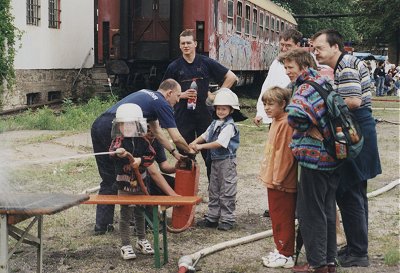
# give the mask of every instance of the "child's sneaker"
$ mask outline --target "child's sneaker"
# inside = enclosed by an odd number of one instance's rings
[[[131,245],[124,245],[126,246],[122,246],[120,250],[121,252],[121,257],[125,260],[133,259],[137,257],[136,256]]]
[[[264,264],[266,267],[275,268],[281,267],[286,268],[291,268],[294,266],[294,262],[292,257],[287,257],[281,254],[277,253],[273,258],[268,261],[268,263],[264,263]]]
[[[141,251],[141,253],[148,255],[150,255],[154,254],[154,250],[153,250],[151,245],[147,239],[141,239],[143,240],[138,240],[136,244],[136,248]]]
[[[279,251],[276,249],[275,248],[273,252],[268,252],[270,253],[266,256],[262,257],[263,263],[266,267],[267,265],[268,264],[270,260],[274,259],[277,254],[279,254]]]

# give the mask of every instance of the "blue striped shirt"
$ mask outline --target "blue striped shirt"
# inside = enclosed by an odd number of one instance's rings
[[[372,95],[371,90],[371,81],[369,71],[362,61],[356,57],[351,55],[343,55],[339,59],[334,71],[334,88],[343,98],[350,97],[356,97],[362,100],[360,108],[367,107],[371,108],[371,99]]]

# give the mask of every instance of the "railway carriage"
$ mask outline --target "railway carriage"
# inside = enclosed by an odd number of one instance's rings
[[[136,86],[144,83],[150,87],[157,86],[162,77],[167,65],[181,54],[179,47],[179,35],[182,30],[188,28],[195,29],[198,44],[197,52],[208,56],[218,61],[236,73],[239,78],[239,85],[252,84],[255,80],[264,78],[270,65],[278,52],[278,37],[280,32],[288,28],[296,28],[297,24],[294,18],[290,13],[268,0],[119,0],[95,0],[97,25],[95,41],[96,61],[98,65],[108,64],[117,62],[121,66],[114,66],[117,74],[120,67],[125,65],[130,69],[126,79],[129,85]]]

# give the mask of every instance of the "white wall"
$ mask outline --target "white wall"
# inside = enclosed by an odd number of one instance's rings
[[[16,69],[63,69],[80,68],[86,57],[90,49],[94,47],[94,16],[93,12],[94,8],[93,0],[60,0],[61,18],[61,25],[60,29],[53,29],[48,27],[48,0],[39,0],[40,4],[40,21],[38,26],[26,25],[26,0],[12,0],[13,14],[15,18],[15,26],[24,33],[20,42],[23,47],[17,49],[14,65]],[[85,68],[93,67],[94,61],[93,49],[84,66]]]

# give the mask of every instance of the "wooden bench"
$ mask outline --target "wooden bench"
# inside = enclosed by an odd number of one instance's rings
[[[195,196],[162,196],[136,195],[90,195],[90,199],[82,203],[85,204],[100,204],[113,205],[117,204],[122,205],[140,205],[153,206],[153,220],[152,218],[154,241],[154,252],[155,250],[154,259],[156,268],[160,268],[161,264],[159,242],[159,227],[161,222],[162,227],[163,241],[163,265],[168,262],[168,246],[167,239],[166,216],[166,208],[173,206],[195,205],[201,202],[201,197]],[[158,207],[162,210],[161,220],[158,216]]]

